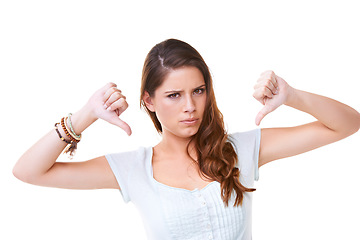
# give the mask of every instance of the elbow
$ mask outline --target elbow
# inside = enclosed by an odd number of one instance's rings
[[[340,133],[341,139],[348,137],[354,134],[359,131],[360,126],[355,126],[353,127],[349,127],[345,130]]]
[[[355,133],[359,131],[360,127],[360,117],[359,120],[359,124],[354,128],[354,132],[352,133]]]
[[[343,132],[345,135],[349,136],[359,131],[360,127],[360,113],[358,112],[354,109],[350,108],[349,111],[348,111],[343,114],[339,114],[340,116],[342,115],[342,121],[339,122],[338,127],[342,133]]]
[[[354,119],[355,119],[354,122],[354,126],[352,130],[353,130],[353,131],[352,135],[353,134],[359,131],[360,127],[360,114],[358,111],[357,113]]]
[[[26,183],[32,184],[33,180],[33,178],[29,172],[16,165],[15,165],[12,170],[13,175],[19,180]]]
[[[352,120],[348,122],[345,133],[344,134],[345,136],[349,136],[353,134],[354,134],[360,130],[360,113],[356,112],[356,113],[355,117],[351,119]]]
[[[39,171],[35,169],[31,169],[31,166],[21,163],[17,162],[19,163],[16,163],[12,170],[14,177],[21,181],[25,183],[36,185],[40,185],[42,179],[45,173],[39,172]]]
[[[15,177],[21,181],[26,182],[28,182],[28,178],[26,176],[23,172],[23,171],[20,170],[18,166],[17,168],[16,164],[12,170],[12,172],[14,176]]]

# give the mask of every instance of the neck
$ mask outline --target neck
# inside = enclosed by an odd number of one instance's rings
[[[156,146],[157,149],[166,154],[168,154],[174,156],[180,156],[178,157],[184,156],[188,156],[188,145],[191,139],[192,138],[183,138],[170,134],[165,134],[163,133],[162,139],[160,143]],[[192,158],[196,158],[196,154],[194,150],[194,145],[192,142],[189,147],[189,153]]]

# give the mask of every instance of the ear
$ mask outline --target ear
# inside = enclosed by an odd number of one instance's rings
[[[152,102],[152,100],[148,92],[146,90],[143,97],[143,100],[146,106],[151,112],[155,112],[155,110],[154,106]]]

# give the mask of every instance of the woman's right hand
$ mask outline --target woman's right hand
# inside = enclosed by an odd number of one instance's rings
[[[94,93],[90,98],[87,105],[91,110],[92,114],[95,119],[99,118],[119,127],[125,131],[130,136],[132,132],[130,126],[125,122],[118,117],[127,109],[128,105],[126,101],[126,98],[117,87],[117,85],[113,83],[109,83]]]

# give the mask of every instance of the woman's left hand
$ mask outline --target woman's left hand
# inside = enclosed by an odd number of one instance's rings
[[[256,125],[259,125],[262,119],[269,113],[273,111],[286,102],[293,88],[287,84],[285,80],[278,76],[272,71],[264,71],[260,76],[254,88],[254,92],[253,97],[265,106],[261,110],[257,115],[255,121]]]

